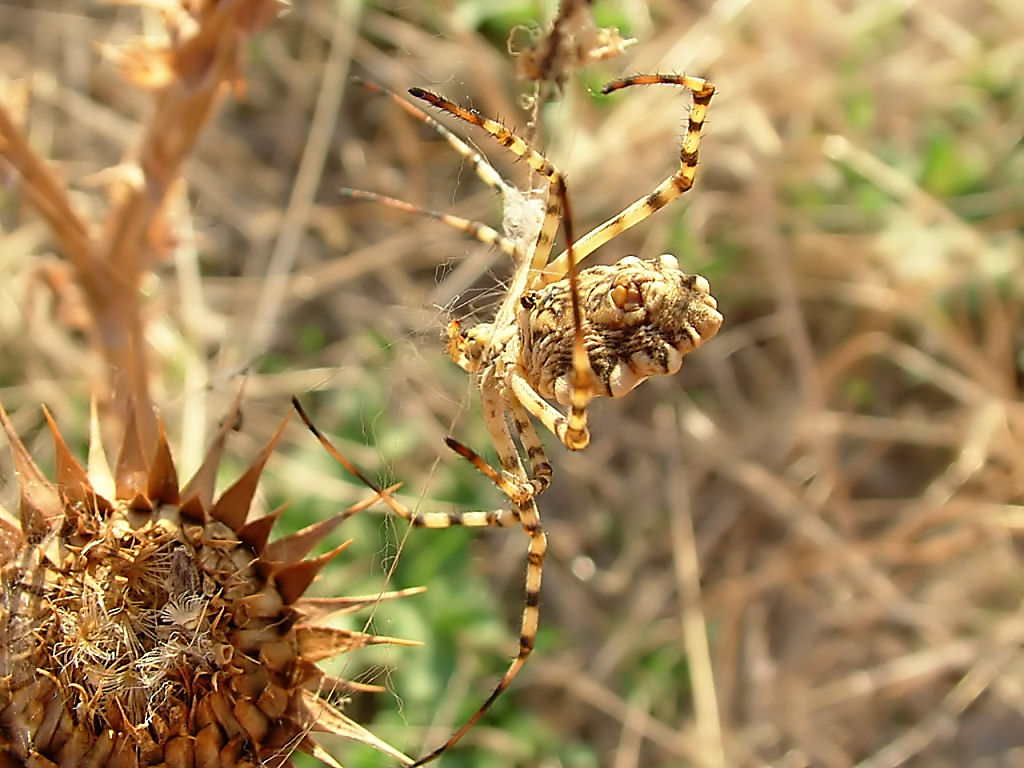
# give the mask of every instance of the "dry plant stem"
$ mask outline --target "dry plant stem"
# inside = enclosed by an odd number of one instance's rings
[[[725,752],[717,693],[712,668],[712,663],[700,584],[700,568],[690,500],[693,496],[688,473],[671,470],[686,465],[678,432],[674,431],[663,439],[666,470],[669,478],[666,496],[670,505],[669,526],[677,584],[677,590],[681,605],[679,612],[692,682],[700,760],[699,764],[707,768],[723,768],[728,764]],[[658,423],[671,424],[677,421],[670,407],[659,408]]]
[[[670,756],[687,764],[699,761],[699,747],[692,733],[692,729],[667,725],[646,711],[639,711],[630,702],[619,697],[604,684],[595,679],[587,670],[574,668],[541,659],[536,662],[539,669],[538,681],[543,685],[548,685],[564,691],[587,706],[623,723],[629,722],[643,739],[656,745]]]
[[[101,351],[110,371],[110,379],[104,387],[112,392],[133,393],[140,415],[151,412],[145,373],[146,369],[141,324],[138,315],[137,287],[138,271],[119,271],[103,256],[102,251],[70,204],[65,187],[32,149],[7,112],[0,106],[0,152],[21,176],[28,199],[50,224],[62,253],[73,265],[78,283],[82,289],[93,320],[94,341]],[[156,438],[151,414],[145,427],[148,437]]]
[[[0,153],[17,171],[24,181],[26,193],[33,204],[48,221],[67,256],[83,272],[89,266],[88,235],[86,227],[70,205],[64,186],[53,173],[32,150],[10,114],[0,102]]]
[[[998,680],[1019,653],[1019,646],[1015,645],[992,648],[989,654],[978,656],[975,663],[949,692],[923,720],[869,757],[857,764],[856,768],[895,768],[905,764],[932,743],[939,740],[948,733],[962,714],[983,693]]]
[[[136,155],[141,176],[124,187],[110,211],[101,236],[91,231],[70,206],[65,189],[34,152],[7,112],[0,108],[0,152],[22,176],[29,199],[51,225],[64,257],[71,261],[94,322],[94,340],[106,362],[109,379],[102,385],[118,403],[117,413],[133,408],[144,447],[155,444],[157,432],[149,390],[150,367],[147,361],[144,321],[140,314],[139,287],[143,275],[155,259],[153,238],[163,224],[164,206],[179,179],[181,166],[193,149],[199,134],[229,87],[239,81],[239,60],[247,37],[274,18],[278,7],[274,0],[241,0],[203,6],[200,18],[186,18],[183,23],[196,28],[186,36],[172,30],[173,44],[166,50],[121,51],[121,61],[126,77],[149,85],[156,84],[155,107]]]
[[[341,4],[342,10],[334,21],[330,52],[318,94],[315,110],[292,191],[266,272],[260,297],[256,304],[258,313],[251,327],[248,349],[242,352],[243,356],[261,353],[272,340],[287,293],[288,275],[302,246],[302,241],[330,147],[335,139],[335,129],[357,35],[361,3],[349,1]]]
[[[645,694],[639,693],[634,695],[630,702],[627,718],[622,724],[622,735],[615,751],[614,762],[611,768],[636,768],[641,765],[640,758],[640,753],[643,741],[640,729],[640,719],[649,712],[650,704]]]

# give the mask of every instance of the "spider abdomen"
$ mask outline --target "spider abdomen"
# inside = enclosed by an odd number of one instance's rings
[[[715,335],[723,321],[705,278],[681,272],[674,256],[665,255],[648,261],[629,255],[613,265],[590,267],[579,272],[580,305],[586,349],[596,378],[594,394],[619,398],[650,376],[677,372],[684,357]],[[561,279],[533,292],[520,314],[519,323],[522,361],[525,378],[543,396],[567,405],[570,401],[573,336],[571,295],[568,279]]]

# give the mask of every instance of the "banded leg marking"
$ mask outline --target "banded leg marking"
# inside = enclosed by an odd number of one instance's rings
[[[578,263],[597,249],[678,198],[692,187],[697,168],[699,144],[709,104],[715,91],[714,85],[705,79],[683,75],[651,74],[626,77],[607,83],[602,89],[603,94],[638,85],[666,84],[684,87],[692,92],[693,98],[680,155],[680,168],[656,187],[649,195],[639,199],[625,209],[581,237],[574,245],[574,258]],[[568,249],[549,263],[544,271],[543,282],[547,284],[558,280],[567,273]]]
[[[412,768],[430,763],[454,745],[484,716],[495,701],[510,685],[523,667],[534,648],[539,625],[540,611],[539,607],[543,565],[547,549],[547,541],[535,502],[531,499],[518,510],[524,529],[530,537],[527,555],[525,593],[525,602],[521,623],[518,654],[492,692],[474,714],[443,744],[412,764]]]
[[[413,118],[427,125],[448,142],[451,147],[468,162],[475,173],[486,185],[504,195],[516,187],[503,178],[484,156],[462,139],[428,114],[390,89],[379,84],[353,76],[353,80],[371,92],[383,94]]]

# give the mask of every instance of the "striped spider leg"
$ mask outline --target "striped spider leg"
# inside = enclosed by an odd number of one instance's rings
[[[573,245],[576,260],[581,260],[617,236],[641,222],[678,198],[692,188],[697,169],[699,145],[708,107],[715,90],[714,85],[705,79],[683,75],[655,73],[633,75],[614,80],[604,85],[600,92],[605,95],[631,86],[663,84],[680,86],[690,90],[693,96],[680,154],[680,167],[648,194],[585,234]],[[567,250],[549,263],[540,279],[541,284],[546,285],[562,279],[567,273]]]
[[[390,90],[376,83],[353,76],[354,81],[373,93],[383,94],[412,117],[429,126],[466,160],[476,175],[489,187],[500,195],[505,212],[504,230],[506,236],[515,242],[521,248],[526,249],[533,243],[544,212],[543,207],[534,190],[523,191],[502,177],[486,159],[465,141],[418,107]],[[375,200],[386,203],[399,202],[398,208],[417,213],[429,213],[415,206],[371,193],[342,187],[341,193],[347,196]],[[480,236],[475,232],[469,232],[487,244],[496,244],[510,256],[516,255],[500,243]],[[480,224],[482,232],[494,232],[489,227]],[[431,213],[436,219],[440,216]]]

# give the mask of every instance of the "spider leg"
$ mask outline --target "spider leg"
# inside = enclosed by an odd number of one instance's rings
[[[463,107],[441,96],[420,88],[411,88],[408,93],[464,121],[480,127],[493,137],[496,141],[515,155],[523,159],[533,170],[547,178],[552,187],[561,176],[560,171],[544,156],[531,148],[528,143],[499,122],[485,117],[475,110]],[[560,200],[554,195],[549,194],[544,219],[533,250],[530,267],[531,273],[536,273],[546,264],[558,226]]]
[[[573,327],[572,366],[573,373],[570,391],[568,412],[564,415],[545,400],[518,370],[512,367],[506,375],[507,383],[517,401],[536,418],[570,450],[580,450],[588,446],[590,437],[587,422],[587,408],[594,396],[595,378],[585,344],[582,311],[580,306],[578,262],[574,257],[568,261],[568,277]],[[564,182],[559,176],[554,193],[560,198],[564,216],[563,222],[569,253],[574,253],[572,217]],[[521,302],[523,309],[519,316],[520,335],[530,334],[530,313],[535,305],[524,297]],[[521,435],[529,453],[528,437],[521,429]]]
[[[414,763],[410,767],[420,766],[433,761],[461,739],[479,720],[516,677],[534,648],[539,622],[539,604],[543,562],[547,547],[546,535],[541,526],[539,511],[532,497],[512,508],[486,512],[465,512],[448,514],[435,512],[414,513],[391,496],[390,492],[372,481],[342,455],[312,423],[295,397],[292,404],[306,425],[330,454],[350,472],[378,494],[395,512],[415,526],[430,528],[442,528],[454,526],[477,527],[508,527],[520,522],[529,539],[525,588],[526,598],[522,617],[518,653],[495,688],[473,716],[442,745]],[[521,462],[517,462],[519,474],[525,476]]]
[[[513,257],[520,264],[525,257],[514,241],[484,223],[449,214],[429,210],[405,201],[368,191],[342,187],[337,190],[342,195],[353,199],[371,201],[412,214],[428,217],[440,221],[449,226],[465,233],[486,245],[497,247],[502,252]]]
[[[415,526],[439,528],[461,525],[471,527],[507,527],[518,521],[529,538],[525,584],[525,603],[522,615],[518,653],[492,692],[474,714],[445,743],[412,764],[410,768],[432,762],[462,738],[489,709],[494,702],[508,687],[525,664],[533,650],[539,625],[539,608],[543,563],[547,549],[547,540],[541,524],[540,514],[532,495],[527,496],[523,502],[515,502],[512,509],[492,512],[434,513],[413,513],[392,497],[389,492],[365,476],[358,468],[345,458],[311,422],[297,399],[292,397],[293,406],[307,426],[331,455],[348,470],[374,491],[398,514]],[[494,435],[505,437],[496,445],[504,470],[526,484],[526,474],[505,420],[505,414],[499,403],[495,409],[485,410],[486,420],[500,419],[501,427],[490,425]],[[450,445],[468,458],[490,478],[498,474],[477,455],[454,440],[448,440]],[[518,430],[521,417],[532,431],[525,413],[515,419]]]
[[[380,500],[384,501],[392,511],[408,521],[414,527],[432,528],[463,527],[510,527],[520,522],[519,510],[506,508],[490,511],[444,512],[414,512],[406,507],[391,495],[398,485],[383,488],[368,477],[357,467],[349,461],[311,421],[296,397],[292,397],[292,404],[301,419],[329,454],[351,474],[376,493]],[[362,502],[349,509],[353,515],[365,509],[375,498],[368,502]]]
[[[552,474],[552,467],[548,461],[541,441],[529,417],[529,411],[517,396],[510,398],[509,409],[512,415],[513,423],[524,449],[531,464],[532,483],[535,490],[534,495],[540,494],[550,485]]]
[[[512,393],[502,393],[502,387],[493,379],[494,371],[488,371],[483,376],[480,387],[483,416],[492,442],[497,452],[502,472],[500,476],[473,451],[450,438],[446,439],[447,444],[470,461],[502,490],[515,505],[523,505],[546,488],[550,479],[551,469],[541,448],[539,455],[536,451],[539,440],[528,422],[528,418]],[[518,434],[522,436],[521,424],[527,421],[527,428],[532,434],[534,447],[524,444],[532,462],[537,462],[541,468],[540,477],[533,480],[528,479],[507,422],[506,407],[510,407]]]
[[[514,240],[500,233],[484,223],[426,209],[408,202],[369,191],[352,189],[343,187],[338,190],[341,195],[354,199],[370,201],[412,214],[432,218],[467,234],[486,245],[496,247],[504,253],[512,257],[515,264],[522,265],[526,258],[522,250]],[[477,333],[474,340],[470,340],[469,335],[463,332],[459,321],[455,320],[449,324],[447,332],[449,341],[448,352],[453,361],[468,372],[475,372],[479,366],[479,357],[484,351],[482,347],[471,353],[471,348],[477,347],[476,341],[481,334]],[[478,332],[481,326],[476,326]]]
[[[397,105],[414,118],[430,127],[450,144],[452,148],[467,161],[478,177],[488,186],[504,195],[516,190],[515,186],[503,178],[484,156],[455,134],[428,114],[393,91],[379,84],[353,76],[353,80],[372,92],[386,95]]]
[[[666,84],[681,86],[691,91],[693,95],[687,126],[680,154],[680,168],[662,182],[648,195],[639,199],[621,212],[582,236],[573,246],[575,260],[579,262],[595,250],[675,200],[692,187],[696,172],[701,134],[710,101],[715,91],[714,85],[704,79],[685,75],[652,74],[630,76],[610,82],[601,89],[603,94],[635,85]],[[568,272],[568,249],[547,265],[541,280],[543,284],[555,282]]]
[[[560,199],[564,213],[563,222],[569,258],[568,274],[573,322],[573,377],[570,395],[570,405],[563,434],[558,437],[570,450],[581,450],[589,444],[590,437],[587,425],[587,408],[594,395],[594,383],[595,377],[585,345],[579,286],[578,261],[574,256],[574,227],[564,178],[558,177],[555,187],[556,196]]]
[[[502,461],[503,472],[498,472],[471,448],[451,437],[446,437],[445,442],[451,449],[474,465],[483,475],[489,479],[515,504],[521,504],[546,490],[551,481],[552,467],[548,461],[539,437],[529,418],[531,410],[523,405],[516,397],[511,397],[507,404],[517,433],[531,463],[532,480],[516,482],[512,479],[518,477],[522,466],[517,454],[511,461]],[[506,427],[497,426],[502,442],[497,444],[506,445],[511,439]],[[554,408],[541,399],[542,403],[552,412],[555,418],[564,422],[565,418]],[[536,394],[523,380],[523,385],[531,397],[538,398]]]
[[[371,91],[384,94],[411,116],[429,126],[450,144],[452,148],[468,162],[478,177],[489,187],[499,193],[503,205],[506,234],[518,242],[523,251],[533,239],[535,227],[540,226],[539,211],[535,211],[531,192],[524,192],[500,175],[483,154],[460,137],[416,106],[385,87],[357,78],[353,78]],[[545,260],[550,253],[544,253]],[[520,260],[517,265],[524,263]]]
[[[461,739],[486,713],[499,696],[507,689],[524,665],[534,648],[539,624],[539,605],[543,563],[547,549],[547,538],[541,526],[539,513],[534,500],[530,500],[518,508],[523,528],[530,537],[528,548],[525,587],[526,598],[522,617],[518,653],[492,692],[477,710],[446,742],[413,763],[410,768],[424,765],[435,760]]]
[[[585,421],[585,405],[582,406],[584,423],[581,431],[584,436],[584,441],[581,446],[578,436],[580,432],[570,435],[569,428],[570,418],[553,406],[537,393],[529,383],[519,373],[513,373],[508,380],[516,398],[520,401],[522,407],[543,424],[546,429],[554,435],[564,444],[572,450],[579,450],[586,447],[589,439]],[[548,465],[548,474],[550,477],[550,465]]]
[[[543,565],[547,549],[547,540],[535,500],[535,490],[519,502],[511,497],[515,513],[530,540],[526,557],[525,601],[521,621],[518,654],[488,697],[472,716],[444,743],[412,764],[411,768],[432,762],[460,740],[484,715],[501,694],[506,690],[523,667],[534,649],[539,623],[539,610]],[[527,480],[526,473],[507,424],[503,401],[495,387],[482,388],[485,420],[494,440],[505,479],[515,478],[526,488],[533,490],[533,485]],[[448,444],[471,461],[489,477],[497,473],[469,448],[449,439]],[[536,440],[536,435],[521,407],[509,398],[517,431],[523,422]],[[528,439],[520,432],[525,445]]]

